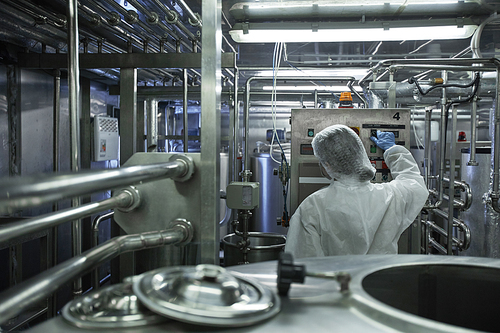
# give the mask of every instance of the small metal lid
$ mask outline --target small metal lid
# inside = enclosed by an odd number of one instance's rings
[[[275,292],[256,281],[244,276],[240,273],[230,272],[221,267],[213,265],[198,265],[167,268],[146,273],[134,283],[133,290],[143,304],[155,312],[176,320],[189,323],[222,327],[232,327],[245,326],[257,323],[276,315],[280,310],[280,300]]]
[[[144,307],[133,292],[132,287],[133,279],[128,279],[123,283],[114,285],[93,291],[66,304],[62,311],[63,317],[72,324],[81,328],[109,328],[134,327],[155,324],[169,320],[168,319],[155,313]]]

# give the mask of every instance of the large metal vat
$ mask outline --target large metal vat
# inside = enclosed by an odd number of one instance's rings
[[[260,183],[259,192],[259,206],[251,212],[253,215],[249,223],[249,231],[267,232],[285,234],[287,233],[287,228],[277,225],[277,218],[282,216],[283,212],[283,186],[278,176],[273,174],[273,169],[279,168],[279,164],[273,161],[268,153],[257,153],[250,157],[252,176],[251,180]]]
[[[279,257],[279,253],[283,251],[286,241],[286,237],[280,234],[253,232],[249,232],[250,248],[247,257],[247,261],[251,263],[273,260],[277,260]],[[224,261],[224,265],[227,266],[237,265],[243,263],[243,254],[238,247],[238,243],[242,238],[234,233],[233,234],[229,234],[223,237]]]
[[[297,333],[307,331],[322,333],[338,332],[365,333],[380,332],[431,333],[440,332],[469,333],[481,331],[500,332],[500,324],[497,313],[500,306],[500,260],[489,258],[478,258],[446,256],[406,255],[369,255],[365,256],[339,256],[296,260],[296,264],[305,265],[306,271],[312,273],[345,272],[350,274],[349,292],[339,293],[339,284],[333,280],[307,276],[303,284],[292,283],[287,297],[281,297],[281,312],[274,317],[247,327],[229,329],[187,324],[174,320],[165,323],[133,328],[134,333],[187,332],[238,332],[257,333],[278,332]],[[255,264],[233,266],[227,270],[242,273],[246,278],[255,280],[270,288],[276,288],[277,261],[269,261]],[[32,328],[30,332],[72,333],[95,332],[72,326],[60,316]],[[132,330],[115,328],[113,333],[124,333]]]
[[[475,166],[467,166],[470,155],[470,150],[466,149],[462,149],[461,168],[461,179],[470,185],[473,196],[472,206],[467,210],[461,213],[461,217],[469,227],[471,232],[471,243],[469,249],[461,252],[460,255],[484,257],[500,258],[500,219],[499,214],[494,211],[491,206],[483,201],[483,195],[490,190],[491,156],[491,148],[476,148],[476,160],[479,165]]]

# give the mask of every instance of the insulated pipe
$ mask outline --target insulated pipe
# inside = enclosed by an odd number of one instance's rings
[[[245,130],[244,141],[244,160],[243,181],[249,181],[251,173],[249,169],[248,150],[249,152],[248,143],[249,125],[248,127],[249,119],[250,97],[251,91],[251,83],[254,81],[267,81],[276,79],[277,80],[283,80],[288,81],[292,80],[299,81],[311,81],[310,77],[297,76],[283,77],[272,77],[264,76],[260,77],[258,76],[248,78],[245,87],[245,94],[244,117],[244,126]],[[334,77],[326,76],[324,77],[314,77],[314,80],[329,81],[343,81],[354,82],[356,78],[352,77]]]
[[[102,215],[96,216],[92,223],[92,233],[93,235],[91,244],[91,248],[98,246],[99,242],[99,229],[100,223],[113,217],[114,215],[114,211],[112,211]],[[96,266],[95,270],[93,270],[92,275],[92,281],[93,285],[92,286],[93,290],[96,290],[100,288],[99,271],[99,266]]]
[[[138,192],[133,188],[122,189],[117,195],[101,201],[93,202],[77,207],[73,207],[18,222],[11,223],[0,226],[0,243],[6,242],[13,239],[47,229],[61,224],[65,222],[82,218],[96,213],[115,208],[126,208],[136,206],[140,203],[140,198]]]
[[[478,162],[476,160],[476,144],[477,128],[476,123],[477,125],[477,101],[478,99],[476,94],[473,99],[472,104],[471,117],[471,127],[470,148],[470,157],[468,162],[467,163],[468,166],[478,166]]]
[[[188,151],[188,141],[189,143],[188,134],[188,80],[187,69],[184,68],[183,71],[183,144],[184,152],[187,153]]]
[[[143,181],[149,181],[161,178],[170,178],[185,177],[194,171],[194,166],[190,158],[181,154],[172,156],[177,160],[171,162],[147,165],[142,165],[95,171],[87,171],[76,174],[71,173],[48,176],[44,178],[36,177],[8,178],[0,184],[0,213],[8,212],[17,209],[39,205],[71,197],[84,195],[137,183]]]
[[[177,219],[172,224],[170,229],[123,236],[114,238],[93,249],[91,249],[56,266],[41,273],[36,276],[13,287],[5,291],[0,294],[0,323],[4,323],[16,316],[34,304],[43,300],[59,289],[59,287],[69,282],[102,263],[110,260],[124,253],[139,250],[175,244],[185,244],[191,241],[193,234],[193,229],[191,223],[185,220]]]

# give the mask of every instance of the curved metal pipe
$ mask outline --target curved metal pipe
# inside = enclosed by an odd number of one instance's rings
[[[91,248],[98,246],[99,242],[99,229],[100,223],[113,217],[114,215],[114,211],[112,211],[95,217],[92,223],[92,235],[93,235],[91,244]],[[95,290],[99,289],[100,285],[99,274],[99,266],[96,266],[96,268],[92,273],[92,286],[93,290]]]
[[[23,177],[18,179],[8,178],[4,181],[0,183],[0,212],[8,212],[20,208],[34,206],[70,197],[94,193],[99,191],[111,189],[136,183],[142,181],[149,181],[161,178],[169,178],[182,177],[194,171],[194,166],[181,159],[178,159],[172,162],[148,165],[143,165],[127,167],[116,169],[93,171],[86,171],[75,174],[71,173],[45,177]],[[178,155],[189,161],[192,161],[189,157],[182,155]]]
[[[26,220],[0,226],[0,244],[19,237],[47,229],[68,221],[72,221],[103,211],[114,208],[127,208],[133,205],[138,205],[139,198],[134,189],[124,189],[114,196],[105,200],[94,202],[76,207],[72,207]]]
[[[28,308],[34,303],[41,301],[59,289],[59,287],[69,282],[88,271],[97,265],[110,260],[122,254],[127,252],[162,246],[176,244],[183,244],[191,241],[193,234],[193,229],[191,223],[185,220],[179,219],[175,220],[171,228],[165,230],[122,236],[114,238],[93,249],[91,249],[56,266],[43,272],[36,276],[15,286],[0,294],[0,323],[3,323],[19,314],[24,310]]]
[[[480,51],[480,43],[481,35],[483,31],[485,26],[489,23],[499,19],[500,17],[496,13],[491,16],[481,23],[474,33],[471,39],[471,42],[470,47],[473,54],[473,58],[482,58],[482,55]]]

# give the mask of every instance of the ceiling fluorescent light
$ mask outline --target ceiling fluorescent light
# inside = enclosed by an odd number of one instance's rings
[[[380,41],[423,40],[428,40],[432,39],[437,40],[460,39],[471,37],[478,25],[466,24],[461,26],[453,25],[429,25],[429,22],[424,26],[395,26],[392,22],[385,26],[375,27],[361,26],[353,28],[349,27],[344,28],[340,27],[329,27],[321,23],[316,23],[314,29],[311,28],[311,24],[297,24],[295,27],[291,26],[284,27],[282,23],[274,25],[263,23],[236,24],[230,32],[231,37],[235,42],[242,43],[306,42],[347,42]]]

